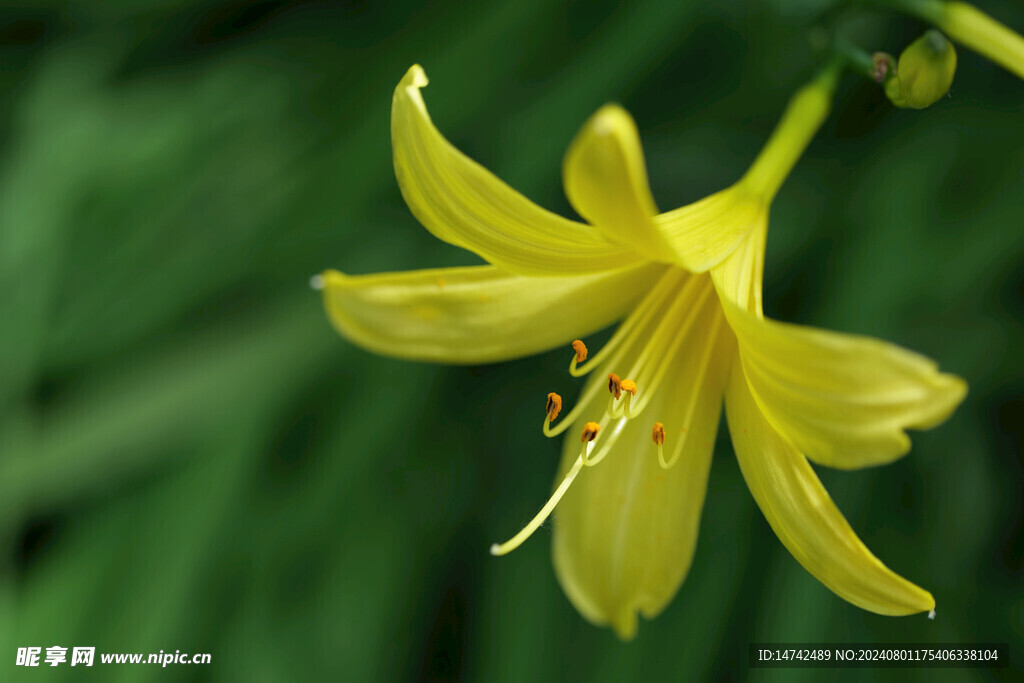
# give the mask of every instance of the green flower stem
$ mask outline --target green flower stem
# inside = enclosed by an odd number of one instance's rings
[[[833,43],[833,49],[835,53],[843,62],[845,66],[858,75],[874,80],[874,76],[875,64],[872,55],[846,40],[840,37],[836,37]]]
[[[778,125],[741,182],[752,193],[770,201],[826,118],[831,108],[832,97],[844,66],[843,60],[835,58],[819,71],[815,78],[793,95]]]
[[[860,2],[886,9],[895,10],[917,16],[932,23],[938,24],[945,13],[946,2],[942,0],[860,0]]]

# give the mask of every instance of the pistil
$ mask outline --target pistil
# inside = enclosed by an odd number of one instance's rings
[[[585,464],[588,456],[601,429],[600,424],[593,422],[586,422],[581,434],[581,451],[576,460],[548,501],[528,524],[519,532],[504,544],[493,544],[490,549],[491,554],[497,556],[505,555],[518,547],[536,531],[551,514]]]

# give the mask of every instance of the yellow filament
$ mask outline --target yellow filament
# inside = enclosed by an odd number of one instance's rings
[[[546,409],[545,410],[546,414],[543,426],[543,431],[547,436],[550,432],[550,425],[553,420],[556,419],[561,410],[562,402],[560,395],[554,392],[550,392],[547,397]]]
[[[674,295],[667,309],[662,311],[654,330],[648,337],[629,370],[630,375],[636,377],[645,384],[645,388],[649,384],[644,376],[644,372],[648,366],[652,356],[657,353],[661,360],[667,360],[670,356],[664,351],[669,339],[676,331],[686,331],[685,323],[682,329],[677,325],[678,316],[684,308],[688,307],[687,315],[691,316],[699,307],[694,305],[700,301],[694,290],[707,289],[706,284],[709,280],[705,277],[693,277]],[[645,392],[650,395],[650,390]]]
[[[636,382],[627,379],[621,382],[622,391],[626,394],[621,403],[621,412],[627,419],[632,417],[631,412],[631,402],[633,397],[636,396],[637,390]]]
[[[576,376],[577,368],[578,364],[584,362],[588,355],[588,349],[582,340],[576,339],[571,344],[575,354],[571,361],[569,371],[571,375]]]
[[[665,338],[676,328],[674,322],[683,307],[692,302],[694,289],[709,282],[706,276],[695,276],[676,269],[670,269],[638,307],[619,328],[611,340],[596,354],[589,357],[585,367],[578,368],[573,372],[574,362],[569,369],[576,376],[582,376],[599,365],[614,367],[620,364],[624,358],[636,352],[638,339],[643,341],[638,360],[630,369],[635,370],[651,356],[651,341]],[[573,425],[583,411],[596,397],[603,385],[599,382],[590,382],[575,404],[557,426],[551,426],[550,421],[545,420],[543,432],[546,437],[552,438],[561,434]],[[632,416],[638,413],[631,398],[616,410],[613,400],[608,403],[607,413],[616,418],[626,415]],[[645,395],[649,397],[651,392],[645,387]],[[675,286],[682,284],[678,291],[674,291]],[[705,294],[711,291],[708,285]],[[652,323],[657,324],[652,331]]]
[[[708,280],[704,278],[702,290],[695,298],[688,292],[682,292],[667,315],[635,362],[631,371],[645,386],[644,395],[638,399],[637,405],[631,407],[633,416],[641,414],[655,394],[664,378],[671,363],[679,348],[686,339],[712,291]],[[676,324],[676,313],[684,306],[689,306],[682,323]],[[659,362],[651,369],[651,356],[655,353],[659,354]]]
[[[610,433],[606,433],[602,439],[601,446],[596,455],[592,456],[589,450],[584,457],[584,465],[591,467],[600,463],[608,454],[620,435],[628,420],[624,418],[619,418]],[[602,429],[606,428],[611,416],[606,414],[602,419],[600,425]]]
[[[657,310],[667,292],[677,285],[680,277],[687,277],[686,273],[678,269],[670,269],[658,282],[648,295],[643,299],[638,307],[616,331],[607,343],[583,365],[579,366],[576,355],[571,361],[569,371],[572,376],[579,377],[586,375],[594,368],[604,363],[608,356],[617,351],[620,347],[629,345],[640,333]],[[689,276],[691,280],[697,278]]]
[[[701,309],[711,293],[710,289],[704,291],[694,306],[678,329],[676,337],[665,351],[664,360],[655,367],[652,378],[645,381],[645,394],[638,400],[638,404],[635,408],[636,415],[642,413],[663,381],[671,364],[671,360],[675,357],[679,349],[685,341],[699,316]]]
[[[664,454],[664,449],[663,444],[657,444],[657,448],[659,463],[662,469],[667,470],[673,466],[677,460],[681,451],[681,446],[674,449],[673,454],[670,461],[666,462]],[[685,432],[683,438],[680,443],[685,440]]]
[[[609,415],[614,418],[619,418],[624,417],[628,419],[632,417],[631,412],[631,401],[636,392],[627,392],[621,400],[617,401],[614,395],[609,398],[609,402],[606,410]]]
[[[660,465],[664,469],[668,469],[664,456],[664,451],[663,446],[665,439],[665,431],[663,423],[659,422],[655,422],[652,429],[652,440],[656,446]]]
[[[493,544],[490,549],[490,553],[495,556],[505,555],[518,547],[536,531],[551,514],[585,464],[587,458],[595,443],[591,440],[583,443],[580,454],[557,488],[546,503],[532,520],[521,530],[509,540],[502,544]]]
[[[708,336],[702,354],[699,373],[689,385],[690,393],[686,413],[683,420],[684,425],[690,424],[698,402],[698,396],[706,377],[710,361],[711,354],[714,350],[722,320],[721,308],[715,311],[713,323],[711,325],[711,332]],[[688,433],[684,430],[674,449],[670,459],[667,463],[664,458],[662,446],[658,445],[660,466],[664,469],[669,469],[678,461],[686,442]]]
[[[648,331],[648,325],[654,317],[655,313],[663,310],[666,295],[671,293],[671,287],[687,274],[675,269],[662,278],[638,309],[622,324],[610,342],[587,361],[587,367],[581,371],[576,372],[574,376],[581,376],[600,364],[606,363],[610,367],[616,366],[633,346],[633,342],[639,335]],[[602,388],[602,383],[594,382],[588,385],[573,407],[557,426],[551,428],[549,421],[545,420],[543,434],[550,438],[558,436],[575,423],[582,411],[595,397]],[[690,276],[681,292],[686,292],[699,278]],[[610,349],[614,351],[610,358],[604,359]],[[680,295],[676,294],[674,300]]]
[[[602,387],[601,383],[596,383],[588,388],[579,399],[573,408],[562,420],[556,427],[550,427],[549,421],[545,419],[544,435],[550,438],[560,435],[574,423],[588,403]]]

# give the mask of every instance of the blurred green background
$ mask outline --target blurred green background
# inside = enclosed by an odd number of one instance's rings
[[[95,645],[98,652],[209,651],[211,666],[105,666],[52,672],[70,680],[658,680],[977,679],[1012,680],[1024,657],[1022,434],[1024,427],[1024,83],[964,48],[951,95],[926,111],[893,110],[874,85],[846,76],[831,117],[773,206],[766,272],[766,311],[777,318],[882,337],[925,353],[970,382],[971,395],[947,424],[914,437],[914,451],[894,465],[852,473],[819,470],[826,485],[866,544],[890,567],[935,593],[939,618],[885,618],[851,607],[808,575],[777,541],[749,496],[722,428],[693,569],[675,600],[628,645],[586,623],[563,597],[550,565],[549,527],[506,559],[486,551],[532,515],[550,490],[560,447],[539,434],[545,393],[557,389],[570,401],[580,386],[565,373],[569,349],[502,365],[450,368],[385,359],[358,350],[331,332],[308,277],[328,267],[356,273],[475,263],[477,258],[434,240],[405,209],[391,170],[389,112],[392,89],[411,63],[422,63],[433,82],[424,94],[438,126],[455,144],[540,204],[571,216],[560,186],[560,156],[583,120],[605,101],[624,103],[639,123],[656,198],[663,209],[691,201],[735,181],[764,141],[790,93],[815,67],[807,31],[821,21],[838,21],[865,49],[897,53],[926,27],[911,19],[868,11],[843,15],[830,0],[617,3],[245,2],[138,0],[75,3],[12,1],[0,8],[0,285],[0,510],[4,559],[0,600],[1,679],[37,680],[47,673],[13,667],[17,646]],[[1015,667],[999,670],[747,670],[747,643],[756,642],[1009,642]],[[1024,31],[1024,10],[1015,0],[985,0],[982,9]]]

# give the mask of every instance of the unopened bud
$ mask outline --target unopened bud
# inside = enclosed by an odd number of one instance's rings
[[[895,74],[885,81],[885,94],[896,107],[922,109],[934,103],[948,92],[953,80],[956,69],[957,59],[954,47],[939,31],[930,30],[909,45],[901,54],[898,61]]]

